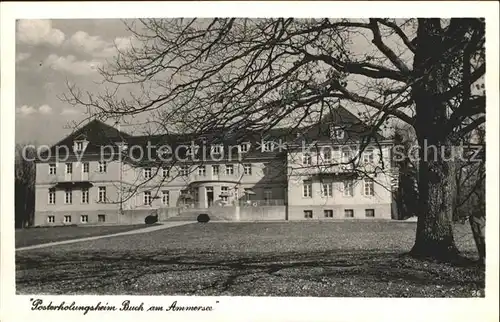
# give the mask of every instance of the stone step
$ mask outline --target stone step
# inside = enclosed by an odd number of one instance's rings
[[[200,214],[205,213],[209,215],[210,219],[210,221],[216,221],[225,220],[219,216],[213,214],[209,211],[189,211],[187,212],[183,212],[176,216],[170,217],[160,221],[163,221],[161,222],[180,221],[192,221],[196,222],[197,218]]]

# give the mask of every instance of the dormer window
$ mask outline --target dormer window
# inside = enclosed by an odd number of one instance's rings
[[[116,142],[116,144],[118,147],[120,151],[126,151],[128,147],[127,143],[122,141],[123,142]]]
[[[167,145],[163,146],[161,146],[157,151],[157,156],[160,160],[165,161],[171,158],[172,156],[172,152],[171,148]]]
[[[75,141],[74,144],[74,151],[79,152],[83,151],[85,149],[86,145],[86,141],[81,140],[79,141]]]
[[[221,154],[223,149],[223,146],[221,145],[212,145],[211,148],[211,153],[214,154]]]
[[[86,136],[81,134],[74,138],[74,143],[73,148],[75,152],[80,152],[84,150],[86,148],[87,144]]]
[[[331,126],[330,131],[330,135],[331,139],[343,139],[344,137],[344,133],[345,133],[344,129],[341,128],[336,126]]]
[[[199,146],[186,146],[186,155],[189,156],[194,156],[198,151]]]
[[[262,146],[262,152],[272,152],[274,149],[274,143],[272,141],[269,141],[265,142]]]
[[[240,147],[239,149],[241,153],[245,153],[249,151],[249,147],[251,145],[248,143],[243,143],[239,145],[241,146]]]

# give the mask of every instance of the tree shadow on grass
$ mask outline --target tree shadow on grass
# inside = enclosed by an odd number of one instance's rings
[[[18,253],[16,258],[17,270],[16,280],[18,292],[34,292],[53,294],[128,294],[136,293],[149,294],[182,294],[190,295],[211,294],[250,295],[244,291],[264,281],[286,285],[299,285],[305,289],[295,289],[280,293],[272,287],[267,295],[308,296],[307,282],[319,289],[325,289],[326,296],[337,296],[329,293],[328,288],[334,289],[344,296],[360,296],[366,292],[380,296],[390,296],[381,285],[392,284],[407,287],[430,289],[435,286],[451,289],[484,289],[484,270],[471,265],[459,267],[453,265],[417,260],[394,252],[342,250],[302,253],[249,253],[237,252],[227,253],[219,252],[203,253],[172,251],[122,252],[115,253],[92,251],[70,254],[66,252],[36,252]],[[350,294],[349,287],[355,282],[358,289]],[[379,293],[374,293],[373,287],[380,287]],[[259,294],[254,289],[252,294]]]

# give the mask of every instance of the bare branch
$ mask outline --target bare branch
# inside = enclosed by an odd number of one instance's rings
[[[370,23],[373,34],[373,43],[380,51],[386,55],[389,59],[400,71],[406,75],[410,75],[410,70],[402,60],[383,42],[378,25],[378,21],[375,19],[370,19]]]

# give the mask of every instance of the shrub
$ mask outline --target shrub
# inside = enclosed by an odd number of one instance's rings
[[[145,218],[145,224],[153,224],[157,222],[158,220],[158,215],[150,215]]]
[[[208,214],[201,214],[197,217],[197,221],[201,223],[205,223],[209,222],[210,218]]]

